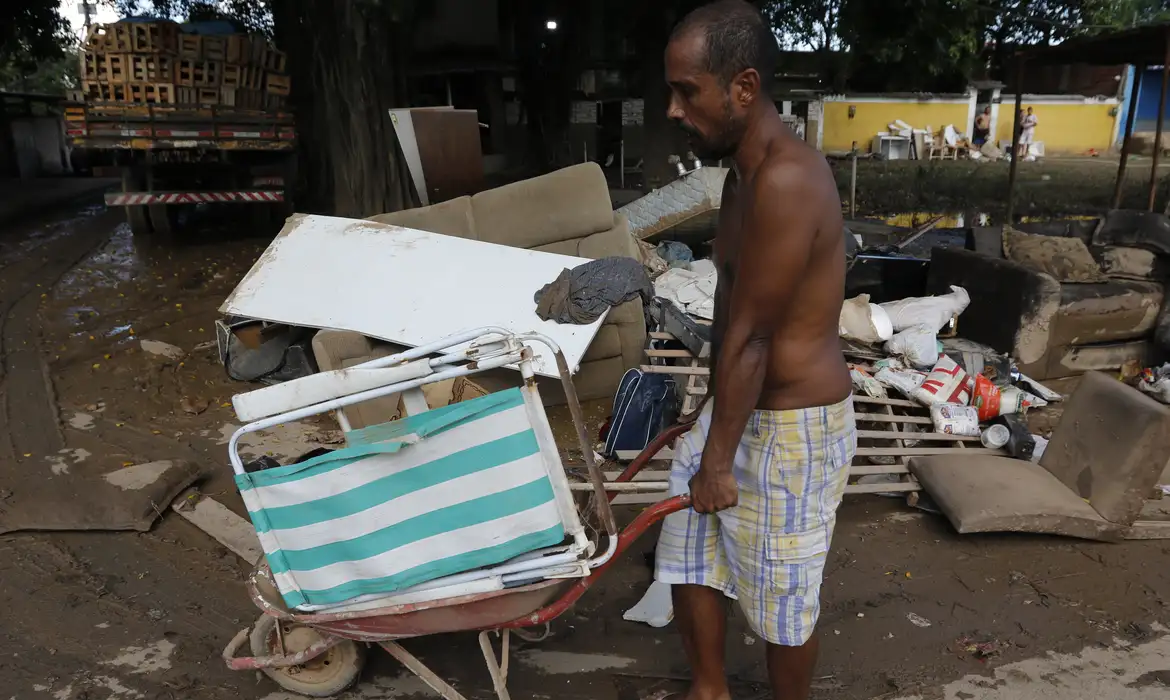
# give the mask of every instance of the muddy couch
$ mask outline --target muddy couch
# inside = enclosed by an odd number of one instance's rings
[[[1003,258],[1002,249],[996,250],[995,240],[980,252],[951,248],[933,248],[927,285],[929,294],[948,292],[950,284],[962,286],[970,293],[971,303],[959,319],[959,335],[1012,355],[1022,372],[1037,380],[1074,376],[1092,370],[1115,370],[1129,360],[1148,361],[1152,351],[1151,335],[1164,302],[1164,285],[1153,279],[1125,279],[1113,276],[1101,283],[1063,283],[1048,275]]]
[[[606,179],[596,163],[586,163],[520,182],[430,206],[368,217],[378,222],[515,247],[594,259],[610,256],[640,257],[637,243],[631,235],[625,217],[613,211]],[[625,369],[639,365],[646,340],[646,328],[641,300],[637,298],[612,309],[585,355],[574,383],[581,400],[612,396]],[[352,332],[328,330],[319,332],[313,342],[315,357],[322,370],[341,369],[385,354],[394,348]],[[556,382],[542,382],[542,394],[548,404],[563,400]],[[388,403],[381,408],[371,407],[355,424],[387,419]],[[496,380],[511,378],[506,374]]]

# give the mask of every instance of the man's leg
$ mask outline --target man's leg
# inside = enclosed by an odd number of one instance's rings
[[[721,591],[702,585],[682,584],[672,586],[672,594],[676,623],[681,634],[692,677],[691,689],[686,696],[687,700],[730,700],[730,694],[726,679],[724,655],[727,599]]]
[[[815,634],[803,646],[791,647],[768,643],[767,648],[767,664],[773,700],[805,700],[809,697],[811,684],[819,649],[818,639]]]

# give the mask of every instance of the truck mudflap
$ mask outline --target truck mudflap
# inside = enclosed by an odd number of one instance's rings
[[[234,190],[228,191],[182,192],[112,192],[105,195],[106,206],[129,206],[167,204],[230,203],[268,203],[285,201],[284,191],[279,190]]]

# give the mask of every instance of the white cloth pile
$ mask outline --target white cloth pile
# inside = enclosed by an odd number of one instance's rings
[[[709,320],[714,320],[714,299],[717,282],[717,272],[712,260],[704,259],[691,262],[686,268],[671,268],[654,280],[655,296],[670,300],[687,313],[697,317]]]

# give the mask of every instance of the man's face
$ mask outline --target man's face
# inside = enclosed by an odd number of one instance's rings
[[[693,152],[702,160],[717,160],[733,155],[744,133],[746,117],[741,87],[733,80],[731,86],[723,85],[720,79],[707,71],[705,57],[705,38],[698,32],[690,32],[674,39],[667,47],[665,57],[666,79],[671,91],[667,116],[688,134]]]

